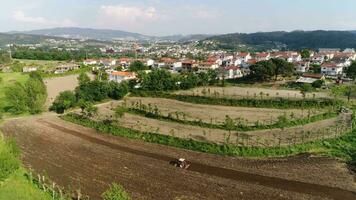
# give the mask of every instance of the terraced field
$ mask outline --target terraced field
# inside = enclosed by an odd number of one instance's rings
[[[278,97],[289,98],[297,98],[302,99],[303,97],[300,91],[294,90],[280,90],[262,88],[244,87],[239,87],[233,86],[235,87],[204,87],[196,88],[191,90],[183,91],[179,91],[175,94],[186,95],[212,96],[214,97],[219,96],[219,97],[242,98],[246,97],[255,98],[265,98],[263,99],[270,98]],[[331,96],[325,92],[313,92],[307,94],[305,98],[328,98]]]
[[[187,103],[175,100],[159,98],[153,98],[131,97],[126,99],[126,106],[131,108],[135,108],[139,104],[150,105],[152,108],[157,107],[161,114],[165,116],[171,115],[175,117],[177,113],[180,118],[184,118],[190,121],[201,121],[208,123],[220,124],[224,122],[227,115],[233,119],[241,119],[247,125],[253,125],[257,122],[264,124],[272,124],[277,121],[279,116],[286,115],[288,118],[292,115],[294,119],[304,118],[308,116],[313,116],[325,112],[324,110],[320,109],[300,110],[302,109],[280,109],[258,108],[237,107],[221,106],[207,105]]]
[[[247,146],[288,146],[294,144],[298,144],[325,138],[330,138],[339,136],[344,131],[348,129],[348,123],[350,116],[346,116],[347,120],[342,116],[324,120],[318,121],[304,125],[279,129],[270,129],[255,131],[229,131],[225,130],[199,127],[199,126],[188,125],[172,122],[164,121],[156,119],[147,118],[143,116],[127,113],[119,120],[118,124],[124,127],[144,132],[156,133],[187,139],[193,139],[198,141],[211,142],[219,144],[237,144]],[[98,120],[105,120],[114,116],[113,108],[124,103],[121,102],[111,102],[99,106],[99,115]],[[190,105],[186,105],[185,109],[189,109]],[[209,109],[210,106],[206,106],[205,110]],[[163,102],[168,101],[163,99]]]
[[[209,200],[218,199],[302,199],[324,199],[351,200],[355,199],[356,186],[353,178],[345,164],[333,159],[302,155],[288,158],[248,159],[212,155],[190,151],[118,137],[100,134],[93,130],[69,123],[52,116],[18,119],[6,122],[1,128],[7,136],[15,137],[23,153],[22,159],[26,166],[31,168],[40,173],[46,174],[57,183],[65,187],[69,186],[74,190],[79,189],[91,199],[100,199],[100,194],[113,182],[121,183],[133,199],[146,199],[150,200],[163,199],[183,199],[188,200],[205,199]],[[170,165],[169,161],[178,157],[184,157],[192,162],[192,166],[187,170],[180,170]]]

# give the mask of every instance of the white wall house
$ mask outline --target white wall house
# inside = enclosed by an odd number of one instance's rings
[[[295,65],[295,69],[297,72],[304,73],[308,71],[310,67],[310,62],[306,61],[307,62],[299,61],[301,62],[296,62]]]
[[[154,66],[155,62],[153,59],[148,59],[146,63],[147,66],[152,67]]]
[[[22,69],[23,73],[27,73],[34,72],[38,70],[38,67],[34,67],[33,66],[29,67],[23,67],[23,71]]]
[[[339,66],[335,63],[325,63],[323,64],[322,64],[321,68],[321,72],[323,75],[330,76],[335,76],[342,75],[343,73],[343,67],[341,66]]]
[[[121,83],[123,81],[134,79],[136,79],[136,74],[132,72],[115,71],[109,74],[109,80],[112,81],[119,83]]]
[[[240,68],[235,66],[229,66],[231,67],[227,67],[223,70],[225,70],[225,79],[232,79],[239,78],[243,77],[243,74]]]
[[[98,64],[98,61],[93,59],[88,59],[84,61],[83,64],[87,66],[90,65],[94,65]]]

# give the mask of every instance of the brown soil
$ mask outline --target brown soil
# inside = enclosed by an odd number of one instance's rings
[[[183,113],[185,114],[185,118],[190,121],[201,120],[204,122],[209,123],[219,124],[223,123],[227,115],[233,119],[239,119],[243,121],[244,124],[246,120],[248,125],[254,125],[255,122],[258,121],[263,124],[272,124],[276,122],[279,116],[286,115],[289,119],[292,113],[295,118],[300,118],[307,117],[309,111],[305,110],[303,111],[300,109],[285,109],[283,110],[279,109],[257,108],[236,107],[193,104],[174,100],[159,98],[141,98],[133,97],[126,99],[126,106],[130,107],[134,107],[136,103],[140,102],[145,105],[151,104],[152,108],[156,106],[163,116],[168,116],[169,112],[175,118],[175,112],[181,113],[179,115],[180,119],[183,119]],[[322,112],[314,109],[310,111],[310,116],[323,113]]]
[[[356,186],[353,177],[342,162],[331,159],[307,156],[307,155],[288,158],[260,159],[242,159],[212,155],[189,151],[112,136],[100,134],[90,129],[62,121],[52,116],[38,118],[18,119],[6,122],[2,128],[6,136],[14,136],[22,150],[24,163],[38,172],[44,172],[56,182],[63,186],[71,185],[72,189],[80,187],[84,193],[89,194],[93,200],[98,198],[111,182],[120,182],[134,199],[338,199],[342,200],[355,199]],[[192,166],[187,170],[181,170],[169,165],[169,161],[178,157],[184,157],[192,162]]]
[[[260,88],[246,87],[237,87],[235,86],[231,87],[206,87],[196,88],[191,90],[175,92],[178,94],[200,95],[215,96],[217,92],[219,97],[223,97],[221,96],[228,97],[239,98],[246,97],[254,97],[261,98],[261,92],[263,93],[262,98],[282,97],[287,98],[303,98],[302,94],[297,90],[288,90]],[[306,95],[307,98],[314,98],[314,94],[316,98],[327,98],[330,96],[326,93],[320,92],[313,92]],[[202,93],[205,88],[206,93],[204,94]]]
[[[49,78],[44,80],[45,83],[47,87],[48,97],[46,105],[50,105],[55,99],[59,94],[61,92],[68,90],[72,91],[78,86],[78,82],[77,77],[78,79],[79,74],[74,74],[76,75],[70,75],[62,77]],[[92,79],[94,78],[93,75],[92,75],[88,73],[88,74]]]

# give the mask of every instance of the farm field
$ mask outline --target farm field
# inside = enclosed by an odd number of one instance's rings
[[[47,103],[48,106],[51,105],[51,104],[59,94],[59,93],[64,91],[69,90],[73,91],[78,85],[79,84],[77,79],[79,75],[80,74],[73,74],[75,75],[71,75],[60,77],[56,77],[43,79],[47,87],[48,96]],[[92,75],[88,73],[89,77],[94,78],[93,75]]]
[[[46,174],[59,184],[66,186],[69,182],[73,189],[81,188],[82,193],[90,195],[91,199],[99,199],[100,194],[114,181],[121,183],[133,199],[290,199],[354,199],[356,188],[353,177],[350,173],[345,164],[333,159],[303,155],[287,158],[253,159],[247,159],[219,156],[195,152],[118,137],[100,134],[93,130],[65,122],[53,116],[44,116],[8,121],[2,126],[5,136],[14,136],[23,152],[22,159],[26,166]],[[169,161],[178,157],[184,157],[193,162],[189,170],[180,170],[169,165]]]
[[[159,133],[159,134],[206,142],[211,142],[219,144],[226,144],[227,142],[231,144],[240,144],[243,142],[243,146],[287,146],[293,144],[298,144],[325,138],[338,137],[337,132],[342,133],[341,127],[336,131],[335,125],[342,125],[341,119],[338,117],[319,121],[301,126],[290,127],[282,129],[268,129],[256,131],[230,131],[217,129],[205,128],[197,126],[187,125],[173,122],[169,122],[155,119],[147,118],[143,116],[127,113],[123,117],[119,119],[118,125],[128,128],[144,132]],[[98,115],[97,120],[104,120],[113,116],[114,116],[113,108],[121,104],[121,102],[112,102],[99,105],[98,108]]]
[[[0,73],[0,77],[2,80],[1,84],[0,85],[0,109],[3,109],[7,105],[5,97],[5,92],[6,88],[17,82],[23,83],[28,79],[28,75],[20,73]]]
[[[157,107],[161,114],[162,115],[166,116],[170,115],[175,116],[177,112],[181,118],[185,118],[190,121],[201,120],[202,122],[209,123],[219,124],[223,124],[227,115],[233,119],[239,119],[248,125],[253,125],[257,122],[264,124],[272,124],[277,122],[278,117],[284,115],[289,117],[293,114],[294,119],[305,118],[309,113],[311,117],[312,116],[323,113],[323,110],[319,109],[302,110],[300,109],[280,109],[258,108],[237,107],[221,106],[207,105],[187,103],[175,100],[159,98],[145,98],[131,97],[127,98],[125,102],[127,107],[134,108],[139,104],[149,105],[150,104],[152,108]]]
[[[241,87],[233,86],[231,87],[202,87],[189,90],[185,91],[179,91],[174,93],[181,95],[191,95],[220,97],[237,98],[242,98],[246,97],[255,98],[265,98],[263,99],[270,98],[282,97],[285,98],[297,98],[302,99],[303,97],[300,91],[295,90],[269,89],[265,88],[245,87]],[[327,93],[323,92],[310,92],[312,93],[307,93],[306,98],[314,98],[314,94],[316,98],[328,98],[331,96]]]

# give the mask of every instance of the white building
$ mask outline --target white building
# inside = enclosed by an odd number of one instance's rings
[[[23,73],[27,73],[34,72],[38,70],[38,67],[35,67],[32,66],[28,67],[23,67],[23,71],[22,69]]]
[[[330,76],[338,76],[343,74],[343,67],[338,65],[339,64],[333,63],[325,63],[321,65],[321,72],[323,75]]]
[[[136,79],[136,74],[132,72],[115,71],[109,74],[109,80],[112,81],[119,83],[121,83],[123,81],[134,79]]]
[[[310,62],[306,61],[305,62],[303,61],[299,61],[301,62],[296,62],[295,65],[295,69],[297,72],[304,73],[308,71],[310,67]]]
[[[93,59],[87,59],[82,63],[87,66],[90,65],[94,65],[98,64],[98,61]]]

